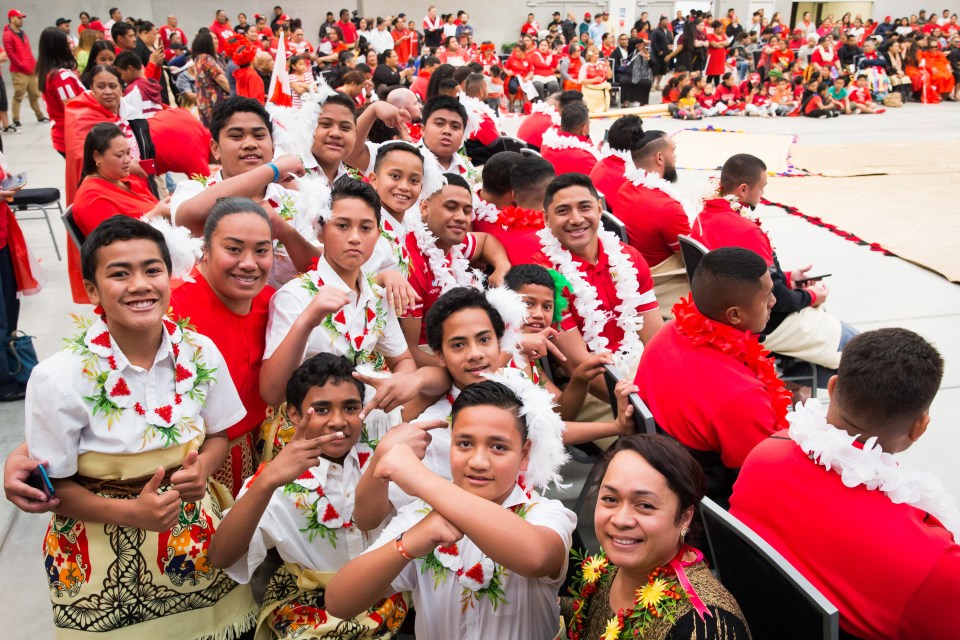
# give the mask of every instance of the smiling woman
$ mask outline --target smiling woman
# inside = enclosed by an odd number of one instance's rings
[[[246,416],[227,431],[230,447],[226,461],[214,475],[235,497],[243,480],[252,475],[258,464],[252,438],[265,417],[266,405],[259,394],[259,377],[264,349],[269,303],[274,291],[266,282],[274,260],[269,217],[260,206],[247,198],[229,197],[218,200],[205,220],[203,257],[193,275],[195,280],[176,289],[171,300],[174,318],[186,320],[200,333],[211,338],[223,355],[231,376],[246,410]]]
[[[619,439],[600,462],[602,477],[594,519],[595,531],[603,551],[581,559],[569,597],[561,598],[561,611],[570,639],[640,637],[650,640],[679,637],[701,640],[715,639],[738,640],[749,638],[748,628],[737,603],[709,571],[699,550],[685,543],[696,505],[703,497],[706,483],[702,468],[682,446],[666,436],[637,434]]]

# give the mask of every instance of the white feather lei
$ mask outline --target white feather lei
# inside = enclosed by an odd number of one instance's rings
[[[625,171],[629,171],[635,168],[634,167],[631,151],[626,150],[615,149],[607,145],[602,152],[602,158],[617,157],[624,161],[625,165]]]
[[[626,377],[633,374],[643,349],[639,334],[643,326],[643,317],[636,310],[644,301],[638,290],[638,272],[620,245],[618,238],[612,233],[600,228],[597,233],[599,242],[608,259],[617,296],[622,303],[615,307],[617,324],[623,331],[624,337],[614,356],[617,365]],[[611,314],[602,310],[596,288],[588,282],[570,254],[552,233],[548,226],[538,231],[543,252],[570,283],[574,296],[574,306],[583,323],[583,337],[589,350],[595,353],[608,348],[608,340],[601,334]]]
[[[528,439],[531,443],[524,480],[526,486],[545,490],[551,483],[560,488],[570,485],[563,485],[559,470],[569,458],[564,447],[562,438],[565,430],[565,424],[554,410],[554,403],[549,391],[532,382],[518,369],[505,368],[493,374],[483,374],[489,379],[502,384],[509,388],[521,402],[519,415],[526,423]]]
[[[265,107],[270,115],[274,128],[272,135],[276,149],[275,156],[290,153],[299,155],[307,169],[319,166],[312,154],[313,135],[316,128],[320,111],[328,98],[336,93],[321,76],[317,81],[317,88],[301,95],[301,108],[284,107],[268,102]]]
[[[484,200],[479,196],[479,192],[473,193],[473,219],[490,223],[495,224],[499,218],[500,210],[497,206]]]
[[[559,127],[561,123],[560,115],[556,108],[546,102],[536,102],[531,109],[531,115],[535,113],[543,114],[549,116],[554,126]]]
[[[659,175],[633,166],[631,162],[627,167],[624,174],[624,178],[636,186],[640,186],[649,189],[659,191],[678,202],[681,205],[689,220],[692,221],[696,218],[699,212],[699,206],[693,206],[678,190],[675,185],[669,182]]]
[[[505,286],[501,285],[487,290],[485,296],[487,300],[497,311],[503,320],[505,327],[504,334],[500,341],[501,350],[512,354],[515,360],[522,355],[518,348],[519,339],[522,332],[522,328],[526,321],[529,313],[528,309],[521,295]]]
[[[194,282],[191,272],[202,255],[203,238],[193,237],[186,227],[174,225],[166,218],[156,216],[144,219],[148,224],[162,233],[170,255],[172,266],[170,275],[172,279],[184,282]]]
[[[862,449],[853,445],[857,438],[829,424],[826,420],[824,411],[818,399],[811,399],[786,416],[790,423],[788,434],[815,463],[840,474],[844,486],[852,488],[862,485],[869,490],[879,490],[895,504],[908,504],[935,517],[956,538],[960,539],[960,511],[954,498],[947,493],[939,480],[930,473],[906,469],[900,466],[892,455],[882,451],[875,436],[867,440]]]
[[[601,160],[601,154],[595,146],[582,140],[578,137],[573,135],[560,135],[559,129],[548,129],[543,135],[542,139],[541,150],[548,147],[556,149],[580,149],[586,151],[594,156],[597,160]]]
[[[321,222],[325,222],[330,217],[332,204],[331,189],[325,176],[308,173],[306,175],[296,180],[297,190],[288,192],[294,197],[297,210],[305,213],[309,218],[315,233],[319,234]]]
[[[459,101],[467,111],[468,119],[465,129],[464,140],[468,139],[480,128],[484,116],[488,117],[496,124],[498,120],[497,116],[493,110],[484,102],[474,97],[469,96],[462,92],[458,96]]]
[[[446,179],[443,174],[444,172],[435,155],[423,144],[417,147],[423,156],[424,160],[424,172],[421,193],[418,201],[427,199],[436,192],[443,188],[447,183]]]

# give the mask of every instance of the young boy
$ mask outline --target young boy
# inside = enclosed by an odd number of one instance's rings
[[[417,500],[400,510],[368,552],[350,562],[329,583],[326,603],[331,614],[352,616],[385,595],[402,590],[412,591],[417,615],[416,637],[451,640],[471,637],[526,640],[544,640],[555,637],[558,616],[557,591],[563,580],[576,517],[559,502],[526,492],[518,480],[535,472],[542,476],[550,465],[539,461],[537,470],[530,461],[544,458],[536,450],[543,446],[558,446],[562,427],[553,422],[533,432],[535,422],[549,417],[522,402],[511,385],[489,380],[466,387],[453,405],[450,461],[453,483],[427,469],[408,445],[397,445],[376,463],[376,476],[391,480]],[[522,418],[518,417],[525,407],[529,412]],[[546,409],[554,422],[559,418]]]
[[[418,347],[426,344],[426,330],[423,324],[424,310],[433,306],[440,294],[455,286],[473,286],[481,283],[483,277],[470,269],[471,261],[491,265],[494,269],[489,281],[495,286],[499,285],[510,268],[510,264],[503,246],[493,237],[484,233],[469,233],[473,201],[469,183],[457,174],[446,173],[446,185],[419,203],[423,221],[413,221],[413,231],[406,236],[406,250],[410,260],[408,280],[420,299],[400,322],[409,347],[419,365],[435,364],[436,360]]]
[[[866,75],[862,74],[857,76],[855,87],[850,91],[849,100],[851,108],[856,112],[870,114],[877,114],[884,113],[885,109],[872,100],[872,96],[869,87],[868,79]]]
[[[143,69],[143,64],[138,54],[133,51],[124,51],[115,59],[115,65],[126,87],[124,91],[124,106],[132,111],[128,118],[139,118],[150,119],[156,113],[162,110],[161,85],[157,80],[145,76]]]
[[[219,198],[230,196],[248,197],[261,204],[270,216],[275,240],[275,259],[269,282],[272,286],[279,287],[308,268],[312,260],[320,253],[313,227],[316,211],[307,211],[307,206],[298,206],[294,199],[295,194],[279,184],[292,174],[304,176],[303,164],[298,157],[288,154],[274,159],[271,118],[263,106],[251,98],[231,97],[218,104],[214,110],[210,123],[212,155],[221,163],[221,170],[205,179],[196,177],[179,184],[170,201],[171,216],[176,224],[187,227],[195,236],[201,236],[207,214]]]
[[[839,77],[834,80],[833,85],[828,89],[827,93],[829,97],[840,109],[843,113],[848,114],[852,113],[851,106],[849,98],[850,92],[847,86],[847,79],[844,77]]]
[[[354,630],[365,629],[371,638],[398,629],[408,609],[400,594],[394,594],[355,619],[344,622],[324,612],[324,586],[331,575],[362,553],[380,531],[361,531],[353,522],[354,488],[370,461],[377,440],[384,434],[368,432],[360,419],[364,385],[353,377],[354,368],[345,358],[322,352],[306,360],[292,375],[286,386],[288,416],[296,424],[294,437],[272,462],[263,466],[245,484],[234,506],[227,513],[210,546],[211,561],[240,583],[247,584],[271,548],[276,548],[285,563],[271,578],[257,624],[279,637],[291,637],[306,627],[310,634],[332,633],[335,637],[347,627]]]
[[[251,593],[210,564],[207,554],[211,536],[219,523],[220,507],[207,489],[208,476],[221,466],[227,451],[226,431],[246,414],[222,357],[212,341],[163,317],[170,300],[170,256],[161,233],[142,221],[116,215],[100,224],[85,240],[81,256],[86,292],[102,317],[92,322],[80,320],[81,333],[69,340],[69,347],[36,366],[27,388],[25,432],[31,458],[44,461],[60,501],[44,541],[45,570],[50,584],[55,623],[64,635],[110,633],[140,637],[214,637],[235,637],[252,628],[256,609]]]

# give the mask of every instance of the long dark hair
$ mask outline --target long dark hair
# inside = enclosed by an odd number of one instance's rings
[[[92,89],[93,78],[101,72],[107,72],[116,77],[121,87],[123,86],[122,79],[118,70],[112,65],[95,65],[88,68],[81,77],[81,81],[87,89]]]
[[[448,64],[440,64],[433,72],[430,78],[426,92],[427,100],[439,94],[440,86],[442,81],[448,78],[453,78],[456,68]]]
[[[87,177],[96,173],[97,168],[93,153],[104,154],[110,146],[116,137],[124,137],[124,133],[117,125],[110,123],[101,123],[94,126],[87,135],[84,144],[84,150],[81,181]]]
[[[216,48],[214,42],[214,35],[209,31],[197,33],[191,44],[191,54],[194,60],[201,54],[216,56]]]
[[[77,63],[70,49],[67,34],[55,27],[47,27],[42,32],[39,39],[36,72],[40,92],[44,92],[47,77],[51,72],[61,69],[77,69]]]

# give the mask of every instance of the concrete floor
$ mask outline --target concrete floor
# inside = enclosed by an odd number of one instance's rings
[[[815,272],[831,272],[829,310],[863,330],[888,326],[903,326],[919,332],[939,347],[947,362],[942,389],[933,406],[931,426],[925,437],[901,457],[906,465],[930,471],[942,479],[951,493],[960,497],[960,475],[953,453],[960,445],[960,434],[954,431],[960,411],[960,311],[960,288],[938,275],[901,260],[869,251],[779,210],[770,208],[760,211],[786,268],[813,262]],[[935,106],[908,105],[877,117],[844,117],[827,121],[803,119],[710,118],[698,124],[755,132],[798,134],[801,142],[815,144],[884,140],[895,141],[960,140],[960,103]],[[52,637],[53,630],[40,550],[48,518],[19,513],[11,504],[0,500],[0,602],[4,602],[4,624],[19,636],[40,640]],[[21,226],[33,251],[40,258],[49,282],[41,294],[23,299],[20,329],[37,337],[36,346],[41,359],[55,352],[72,329],[68,313],[89,310],[70,303],[65,262],[58,262],[44,221],[23,222]],[[11,171],[28,171],[30,187],[63,187],[63,162],[50,146],[48,127],[37,125],[25,104],[22,133],[2,138]],[[23,402],[0,404],[0,458],[23,440]],[[710,172],[682,172],[679,186],[691,196],[702,193]],[[661,118],[646,120],[646,128],[673,131],[690,127],[691,123]],[[52,220],[61,251],[65,250],[65,233],[59,219]],[[613,120],[597,120],[592,125],[596,140]],[[582,481],[584,468],[570,468],[571,479]],[[513,130],[517,125],[514,118],[504,125]],[[576,486],[563,496],[572,501]],[[837,189],[844,189],[843,180],[836,180]]]

